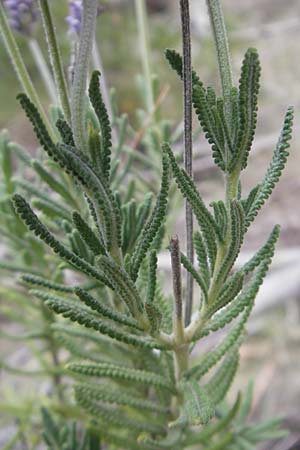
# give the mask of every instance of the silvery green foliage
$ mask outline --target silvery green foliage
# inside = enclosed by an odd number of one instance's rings
[[[28,282],[40,288],[31,291],[34,296],[42,300],[52,311],[81,326],[77,332],[86,328],[106,346],[109,341],[111,351],[99,358],[85,354],[83,362],[71,362],[68,366],[69,373],[79,376],[75,389],[76,401],[94,420],[95,426],[105,442],[122,442],[122,448],[132,448],[133,442],[139,441],[140,448],[186,448],[199,437],[199,443],[203,442],[207,423],[215,421],[214,417],[232,382],[238,366],[238,351],[245,333],[245,325],[254,303],[255,297],[270,265],[280,227],[275,227],[267,242],[241,270],[232,271],[247,229],[259,209],[270,194],[274,184],[268,180],[278,180],[286,160],[288,144],[291,136],[292,110],[288,110],[273,158],[265,178],[250,198],[237,195],[226,204],[221,201],[214,204],[212,212],[207,208],[191,178],[179,166],[169,144],[163,144],[162,151],[161,189],[151,210],[145,201],[137,204],[134,211],[125,207],[121,196],[111,189],[110,179],[112,150],[109,121],[99,88],[99,73],[92,74],[89,90],[90,101],[97,117],[96,129],[90,130],[88,153],[75,146],[69,128],[60,126],[63,142],[53,143],[35,107],[23,93],[18,98],[33,125],[41,145],[47,154],[69,174],[85,193],[86,205],[84,210],[75,212],[68,217],[66,231],[71,238],[69,245],[62,235],[57,237],[37,216],[24,198],[17,193],[13,198],[16,212],[28,228],[68,264],[71,269],[81,273],[86,280],[97,283],[91,291],[76,287],[70,294],[55,294],[56,286],[49,282],[27,277]],[[178,350],[170,329],[172,324],[165,312],[173,307],[162,294],[156,279],[156,239],[167,215],[168,194],[171,177],[175,180],[182,194],[190,203],[199,227],[195,239],[200,268],[193,267],[182,254],[181,263],[190,272],[202,291],[199,314],[184,331],[184,345],[192,348],[194,342],[237,319],[220,344],[202,357],[201,363],[187,369],[176,379],[171,355]],[[255,75],[258,59],[255,50],[249,50],[245,55],[238,94],[233,96],[233,108],[238,109],[234,129],[226,131],[221,99],[217,99],[212,89],[206,90],[197,78],[194,88],[194,103],[200,121],[212,146],[216,163],[228,174],[246,167],[256,121],[256,100],[258,81]],[[229,448],[239,445],[242,436],[216,424],[211,426],[216,437],[210,439],[214,448]],[[75,328],[67,323],[57,330],[71,352],[78,356],[76,347],[72,348],[72,334]],[[172,66],[180,73],[180,56],[168,50],[167,56]],[[134,239],[124,232],[128,220],[133,226],[142,221]],[[195,433],[189,428],[194,425],[203,426],[203,431]],[[182,396],[182,402],[174,408],[173,397]],[[116,395],[115,382],[121,391]],[[202,377],[208,373],[210,377],[204,381]],[[250,431],[250,443],[254,438]]]
[[[257,51],[249,48],[243,61],[239,85],[230,90],[231,121],[226,120],[225,99],[217,96],[213,88],[204,86],[197,74],[193,72],[193,104],[201,126],[212,149],[213,160],[226,175],[227,193],[224,199],[207,206],[192,179],[180,166],[169,142],[165,142],[160,149],[160,188],[154,197],[136,195],[131,184],[124,183],[116,161],[119,149],[112,145],[110,122],[101,92],[98,72],[92,72],[87,101],[84,83],[88,67],[80,67],[74,80],[71,124],[59,112],[56,124],[60,138],[58,142],[52,138],[34,103],[23,93],[17,97],[32,125],[52,172],[46,170],[38,160],[30,163],[39,177],[49,187],[47,193],[41,193],[31,183],[18,182],[24,194],[15,193],[12,198],[17,223],[40,251],[42,262],[46,252],[55,266],[60,259],[63,267],[69,269],[80,282],[65,284],[63,278],[51,279],[45,270],[23,274],[23,282],[33,289],[29,292],[53,318],[49,326],[56,342],[68,350],[70,359],[64,369],[74,380],[74,393],[84,425],[96,437],[92,448],[101,448],[99,443],[120,449],[182,449],[194,446],[208,450],[255,449],[258,442],[281,435],[276,421],[249,427],[245,422],[251,405],[250,388],[243,399],[240,393],[232,406],[223,405],[238,368],[240,346],[245,338],[245,327],[259,289],[269,269],[279,234],[279,227],[275,226],[267,241],[241,269],[236,270],[234,266],[248,228],[271,193],[286,163],[293,119],[292,107],[287,110],[280,136],[264,179],[248,195],[243,196],[240,180],[241,171],[246,169],[256,127],[260,66]],[[171,251],[174,287],[174,300],[165,294],[157,266],[157,257],[163,245],[166,219],[172,215],[169,202],[172,183],[189,203],[197,223],[194,241],[198,265],[193,265],[179,249],[178,240],[171,239]],[[82,448],[82,441],[78,441],[73,429],[60,427],[48,412],[43,410],[45,440],[49,448]],[[179,312],[182,300],[181,271],[183,267],[191,274],[201,293],[193,320],[187,327],[183,326]],[[190,362],[190,354],[196,342],[228,325],[223,340],[196,363]],[[91,38],[92,6],[88,5],[83,23],[82,58],[90,51]],[[178,53],[167,49],[166,56],[172,68],[182,77],[182,60]],[[9,195],[13,192],[11,181],[11,167],[4,151],[2,166]],[[28,203],[24,190],[37,196]]]

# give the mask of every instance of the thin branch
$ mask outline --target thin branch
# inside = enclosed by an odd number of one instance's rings
[[[189,176],[193,177],[192,158],[192,79],[191,56],[191,40],[190,23],[189,0],[180,0],[182,37],[183,57],[183,88],[184,110],[184,158],[185,168]],[[193,216],[191,208],[188,202],[186,202],[186,237],[187,257],[192,264],[194,260],[193,235]],[[185,309],[185,325],[190,324],[193,304],[193,278],[189,272],[187,272],[187,295]]]
[[[43,80],[46,89],[49,95],[51,101],[53,105],[56,105],[57,103],[56,89],[52,77],[52,75],[45,60],[42,52],[37,40],[32,38],[28,39],[28,45],[31,51],[33,57],[35,61],[40,74]]]
[[[150,63],[149,38],[149,34],[146,9],[145,0],[135,0],[136,16],[138,28],[140,45],[141,56],[146,87],[146,95],[147,109],[150,116],[154,109],[154,98],[152,82],[152,77]]]
[[[63,66],[59,49],[55,31],[54,24],[48,2],[48,0],[39,0],[39,4],[45,33],[49,52],[50,60],[57,89],[60,101],[66,120],[70,123],[71,116],[67,85],[64,72],[63,70]]]
[[[71,92],[71,120],[75,143],[78,149],[85,151],[87,148],[87,139],[85,123],[86,88],[89,65],[95,34],[97,11],[97,0],[83,0],[82,26],[80,36],[79,47],[75,66],[74,77]]]

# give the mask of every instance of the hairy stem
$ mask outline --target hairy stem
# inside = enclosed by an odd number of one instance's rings
[[[139,35],[141,57],[145,82],[146,84],[146,100],[148,113],[152,114],[154,110],[154,96],[153,91],[151,69],[150,62],[149,39],[148,27],[147,20],[145,0],[135,0],[136,15]]]
[[[217,55],[219,71],[221,80],[221,83],[224,100],[224,106],[229,127],[231,128],[231,120],[232,116],[231,103],[231,90],[233,85],[232,78],[231,60],[230,55],[228,40],[225,24],[222,8],[220,0],[207,0],[208,11],[210,19]]]
[[[56,95],[56,89],[52,77],[51,73],[44,58],[43,54],[39,45],[36,39],[29,38],[28,44],[41,76],[52,103],[56,104],[57,100]]]
[[[3,38],[4,44],[17,76],[22,88],[26,94],[37,107],[42,118],[47,127],[50,134],[54,139],[54,135],[52,127],[45,113],[41,104],[37,93],[34,87],[27,70],[23,60],[19,49],[13,34],[8,24],[4,9],[1,1],[0,3],[0,26],[1,34]]]
[[[180,0],[181,20],[183,51],[183,92],[184,114],[184,159],[185,169],[189,176],[193,177],[192,158],[192,78],[191,55],[191,40],[190,23],[189,0]],[[186,202],[186,240],[187,256],[192,265],[194,260],[193,235],[193,217],[192,210],[188,202]],[[189,325],[191,319],[193,304],[193,277],[187,270],[187,291],[185,309],[185,326]]]
[[[75,143],[77,148],[83,151],[87,150],[87,138],[85,122],[86,88],[90,57],[94,40],[97,14],[97,0],[84,0],[83,3],[82,26],[80,37],[79,47],[76,61],[71,94],[71,120]]]
[[[57,89],[60,102],[66,119],[70,124],[71,115],[66,81],[57,40],[55,31],[54,24],[48,2],[48,0],[39,0],[39,4],[45,33],[50,57],[50,60]]]

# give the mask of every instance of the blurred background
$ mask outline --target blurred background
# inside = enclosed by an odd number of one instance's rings
[[[234,79],[237,84],[243,55],[249,46],[258,48],[262,66],[261,91],[259,106],[258,129],[247,173],[243,180],[243,189],[247,191],[262,178],[277,139],[286,107],[291,104],[296,108],[295,126],[290,158],[283,176],[272,197],[251,228],[242,250],[241,260],[254,251],[263,243],[275,223],[280,223],[283,228],[272,268],[259,294],[254,312],[249,324],[249,337],[241,350],[241,366],[232,394],[246,386],[249,377],[255,378],[254,408],[251,415],[256,419],[271,417],[278,414],[284,417],[284,424],[291,432],[288,437],[263,448],[271,450],[287,450],[300,436],[300,272],[300,178],[299,174],[300,154],[298,147],[300,140],[298,123],[300,102],[300,0],[223,0],[224,9],[233,61]],[[137,74],[142,71],[133,0],[111,0],[102,3],[97,28],[97,39],[108,84],[116,89],[121,112],[129,113],[131,123],[136,124],[136,112],[142,105]],[[150,59],[151,71],[159,77],[162,94],[162,114],[176,125],[182,121],[181,85],[164,58],[164,49],[168,47],[180,50],[180,37],[178,3],[173,0],[147,0],[151,54]],[[8,129],[13,139],[34,152],[35,142],[31,129],[15,98],[20,89],[6,52],[1,44],[0,49],[0,128]],[[218,75],[205,1],[191,0],[191,7],[193,42],[193,65],[203,81],[218,88]],[[195,176],[202,194],[207,201],[218,199],[222,193],[222,178],[219,171],[213,166],[208,147],[201,136],[194,140],[195,166]],[[51,0],[65,66],[69,63],[68,27],[65,20],[68,8],[67,1]],[[36,88],[46,106],[49,101],[25,38],[18,34],[17,39]],[[41,25],[38,21],[33,32],[45,55],[46,49],[42,38]],[[184,217],[178,217],[174,232],[182,231]]]

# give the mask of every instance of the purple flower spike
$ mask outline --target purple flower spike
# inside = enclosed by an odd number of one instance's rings
[[[66,20],[69,26],[69,31],[78,35],[80,34],[81,27],[82,13],[83,6],[82,5],[82,0],[73,0],[69,1],[69,14],[66,18]]]
[[[14,30],[19,32],[25,35],[31,35],[33,30],[34,25],[37,20],[38,14],[36,2],[35,0],[4,0],[3,2],[6,8],[8,15],[10,25]]]

